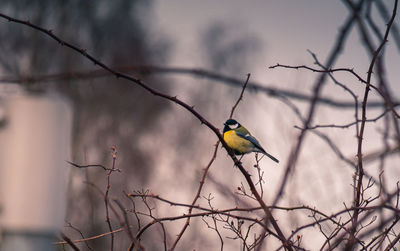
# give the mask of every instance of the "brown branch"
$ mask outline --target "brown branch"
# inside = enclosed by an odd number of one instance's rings
[[[305,69],[309,70],[313,72],[324,73],[344,72],[348,72],[355,76],[359,81],[365,84],[366,84],[366,80],[365,80],[358,74],[353,70],[355,69],[347,68],[339,68],[319,69],[314,68],[304,65],[292,66],[278,63],[272,66],[269,66],[270,69],[280,68],[297,69],[295,70],[301,69]],[[374,89],[377,89],[375,86]],[[373,87],[372,84],[371,87]]]
[[[116,171],[121,172],[121,170],[117,168],[113,169],[114,168],[108,168],[102,165],[98,164],[81,165],[68,161],[65,161],[68,163],[73,166],[77,167],[78,168],[83,168],[96,167],[100,167],[106,171]]]
[[[389,227],[388,227],[383,231],[376,236],[372,238],[372,239],[366,246],[365,244],[365,248],[369,248],[371,246],[370,250],[371,249],[373,249],[375,245],[376,246],[381,247],[385,239],[389,233],[399,221],[400,219],[400,217],[396,217],[396,218]],[[372,245],[376,240],[377,242],[377,243],[373,245]]]
[[[126,211],[123,206],[118,200],[114,200],[114,201],[118,206],[122,212],[124,217],[125,222],[121,222],[121,226],[124,227],[124,225],[128,236],[134,245],[135,249],[143,251],[144,249],[144,248],[140,243],[140,241],[133,236],[129,222],[129,219],[127,215]]]
[[[234,212],[253,212],[256,210],[262,210],[262,207],[246,208],[236,208],[238,207],[222,210],[215,210],[194,205],[173,202],[156,195],[146,194],[126,194],[130,197],[140,197],[144,196],[149,198],[153,198],[169,204],[173,206],[192,207],[203,211],[205,212],[189,215],[185,214],[183,215],[172,217],[160,218],[161,220],[166,221],[174,220],[190,217],[198,217],[210,215],[216,215],[220,214],[235,218],[251,221],[263,226],[265,225],[257,219],[230,214]],[[398,208],[386,205],[383,203],[376,206],[357,208],[347,208],[335,213],[330,216],[312,207],[306,206],[284,207],[278,206],[269,208],[273,209],[286,211],[307,210],[322,216],[324,216],[317,221],[303,226],[293,231],[289,239],[291,238],[301,230],[309,227],[313,227],[315,224],[330,221],[339,226],[343,227],[343,225],[333,219],[343,214],[358,209],[362,209],[370,212],[369,215],[378,209],[387,209],[399,215],[400,215],[400,211]],[[112,234],[109,232],[83,239],[73,240],[74,243],[85,242],[96,239]],[[112,233],[116,233],[126,231],[127,226],[114,230]],[[67,244],[66,241],[54,242],[53,244],[58,245]],[[156,223],[157,219],[150,223],[149,226],[144,226],[142,230],[147,228]],[[399,192],[398,191],[388,196],[388,201]]]
[[[208,228],[214,230],[217,234],[219,238],[221,244],[220,249],[220,251],[223,251],[224,243],[224,241],[220,232],[218,228],[217,220],[215,216],[213,215],[211,216],[214,224],[214,226],[211,226],[203,217],[202,220],[206,225]]]
[[[70,238],[65,235],[66,234],[61,233],[62,240],[63,238],[65,242],[65,243],[70,245],[72,249],[76,251],[80,251],[80,250],[73,242]]]
[[[373,1],[373,2],[377,7],[378,10],[383,20],[389,20],[390,18],[390,13],[386,8],[385,4],[381,1],[380,0],[378,1]],[[396,23],[393,23],[392,26],[391,33],[396,44],[398,49],[400,50],[400,36],[399,29]]]
[[[215,127],[191,106],[179,99],[175,96],[171,96],[161,92],[149,86],[141,80],[118,71],[114,70],[91,55],[85,50],[63,40],[57,36],[50,30],[45,29],[28,21],[25,21],[8,16],[4,14],[0,13],[0,17],[4,18],[11,22],[19,23],[39,31],[43,33],[56,41],[61,45],[69,48],[84,56],[90,61],[109,72],[118,78],[125,79],[134,83],[154,95],[173,102],[183,107],[204,124],[211,130],[212,130],[217,137],[222,143],[223,146],[226,150],[235,164],[243,175],[251,190],[266,215],[265,221],[266,225],[269,221],[276,232],[279,239],[287,250],[292,251],[293,249],[288,241],[265,203],[257,191],[251,177],[238,160],[231,149],[226,144],[218,128]],[[314,95],[313,100],[313,104],[315,104],[318,95]],[[319,94],[319,84],[316,88],[315,94]],[[314,108],[311,108],[312,112],[310,114],[310,120],[312,116]],[[298,151],[301,147],[297,147]],[[321,83],[323,82],[323,76]]]
[[[215,145],[214,151],[211,159],[208,164],[204,170],[203,175],[200,181],[200,184],[198,188],[195,196],[188,210],[188,215],[192,214],[192,211],[195,204],[200,197],[201,192],[207,176],[208,171],[214,161],[215,161],[218,149],[219,144],[219,140]],[[174,250],[175,249],[178,242],[182,237],[185,231],[189,225],[191,217],[188,217],[183,227],[174,242],[170,249],[170,250]]]
[[[334,83],[342,88],[348,93],[350,94],[354,101],[354,113],[355,121],[358,121],[358,116],[359,110],[358,105],[359,107],[358,100],[358,96],[349,88],[344,84],[340,83],[333,75],[329,73],[330,78],[331,78]],[[326,69],[326,67],[320,63],[320,62],[315,54],[310,51],[309,51],[314,59],[315,60],[315,64],[319,65],[321,68]],[[356,124],[355,130],[355,134],[356,136],[359,130],[359,126],[357,122]]]
[[[247,85],[250,77],[250,73],[248,73],[247,76],[247,78],[244,84],[243,85],[242,90],[239,96],[239,97],[234,105],[231,110],[231,112],[229,116],[229,118],[232,118],[233,116],[233,114],[240,101],[243,99],[243,95]]]
[[[188,204],[176,202],[169,200],[158,195],[143,193],[131,193],[126,195],[133,198],[139,197],[143,197],[155,199],[168,204],[172,206],[178,206],[182,207],[193,208],[204,211],[214,213],[235,212],[235,211],[240,212],[251,212],[257,210],[262,210],[262,207],[257,207],[241,208],[235,207],[230,209],[218,210],[214,210],[204,207],[197,205]]]
[[[68,227],[72,228],[73,229],[79,233],[83,240],[84,238],[85,240],[85,237],[80,229],[79,229],[75,227],[70,223],[68,223]],[[92,249],[86,241],[84,242],[86,246],[89,250],[93,251],[93,247]]]
[[[393,247],[397,244],[398,244],[398,243],[400,239],[400,234],[397,234],[396,238],[390,242],[388,246],[383,250],[386,251],[392,250]]]
[[[392,16],[387,25],[384,37],[379,46],[374,52],[369,67],[367,74],[367,79],[362,106],[362,120],[358,137],[357,158],[358,156],[358,169],[356,191],[356,196],[354,199],[354,204],[356,208],[360,205],[361,193],[362,180],[364,175],[362,155],[362,151],[364,131],[366,123],[366,105],[368,100],[368,96],[370,89],[371,84],[370,84],[375,63],[382,49],[386,43],[389,33],[391,26],[392,25],[396,15],[397,7],[398,0],[395,0]],[[354,244],[354,236],[357,230],[358,218],[359,214],[359,210],[355,210],[353,216],[352,231],[349,239],[346,245],[346,250],[353,250]],[[348,0],[345,1],[352,9],[357,18],[358,22],[361,23],[361,21],[354,6],[352,2]],[[362,32],[364,40],[368,42],[365,32]],[[362,30],[363,26],[359,24],[360,30]],[[371,47],[370,43],[366,42],[370,47]],[[369,49],[372,50],[372,48]]]
[[[137,65],[133,66],[117,66],[113,67],[114,70],[119,72],[134,73],[146,75],[149,74],[182,74],[200,78],[206,78],[214,80],[230,86],[243,88],[243,84],[242,80],[203,69],[179,67],[165,67],[153,65]],[[111,76],[114,74],[104,69],[96,69],[98,70],[64,72],[48,74],[29,75],[18,77],[14,77],[8,76],[0,78],[0,83],[37,83],[61,81],[74,80],[83,80]],[[265,86],[265,84],[249,81],[248,88],[253,91],[266,93],[267,95],[275,97],[284,96],[293,99],[307,102],[311,100],[311,96],[293,91],[281,89],[281,88]],[[320,97],[317,102],[317,103],[340,108],[353,108],[353,103],[342,101],[333,100],[326,97]],[[386,106],[381,102],[368,102],[368,108],[378,108]],[[400,101],[393,102],[394,106],[399,106]]]
[[[385,204],[387,202],[383,202],[383,203],[376,206],[372,206],[353,207],[346,208],[329,216],[313,207],[302,205],[304,206],[282,207],[283,206],[268,207],[271,209],[289,211],[306,210],[319,215],[323,217],[318,222],[314,222],[308,225],[306,225],[292,232],[291,236],[288,238],[290,239],[299,231],[304,228],[313,226],[318,223],[321,223],[325,221],[330,221],[336,225],[343,229],[348,233],[350,231],[344,228],[344,224],[341,224],[334,219],[342,214],[352,212],[356,210],[361,210],[372,213],[376,210],[385,209],[392,211],[395,213],[400,215],[400,211],[398,208]],[[192,207],[210,214],[221,214],[233,217],[238,217],[229,213],[238,212],[253,212],[257,210],[262,210],[262,207],[244,208],[239,208],[237,207],[228,209],[220,210],[215,210],[199,206],[175,202],[153,194],[128,194],[128,196],[135,197],[144,197],[156,199],[172,206],[178,206],[191,208]],[[388,201],[396,195],[398,191],[396,189],[396,192],[388,195]],[[361,243],[361,240],[357,240],[357,241]],[[263,225],[261,222],[258,224]],[[168,220],[172,220],[169,217]],[[252,221],[256,221],[253,218]]]
[[[308,113],[304,122],[304,128],[307,128],[301,131],[297,138],[297,143],[293,146],[289,156],[289,159],[285,168],[284,176],[280,182],[279,188],[274,200],[273,205],[277,205],[277,204],[282,197],[284,190],[286,186],[289,175],[294,168],[307,131],[307,129],[310,125],[313,118],[318,99],[326,78],[327,74],[322,72],[314,85],[313,92],[313,96],[310,103],[310,107]],[[353,24],[355,19],[355,15],[352,15],[345,23],[342,27],[335,44],[329,56],[326,64],[325,65],[327,69],[331,68],[338,57],[340,52],[343,48],[346,38]]]
[[[140,238],[140,237],[148,228],[157,223],[159,223],[165,221],[175,221],[180,219],[184,219],[196,217],[202,217],[217,214],[225,215],[231,217],[235,219],[239,219],[257,223],[258,224],[264,228],[268,229],[266,225],[261,221],[260,220],[249,217],[242,216],[238,215],[234,215],[230,213],[224,211],[227,211],[225,210],[218,210],[212,211],[208,212],[202,212],[198,213],[186,214],[175,216],[164,217],[158,218],[153,219],[153,220],[145,225],[140,229],[136,235],[136,238]],[[279,239],[280,237],[272,231],[268,230],[269,233]]]
[[[322,66],[322,65],[317,59],[315,55],[315,54],[310,51],[309,51],[312,55],[315,60],[315,64],[319,65],[322,69],[323,70],[313,68],[305,65],[297,66],[283,65],[278,63],[275,65],[269,67],[270,69],[279,68],[300,69],[307,69],[314,72],[324,73],[328,73],[329,75],[336,84],[339,85],[352,95],[352,96],[357,102],[357,98],[356,96],[349,88],[342,84],[341,84],[333,78],[332,73],[339,71],[349,72],[355,76],[359,81],[365,84],[367,83],[367,80],[362,79],[360,75],[356,73],[355,73],[354,69],[346,68],[342,68],[328,69]],[[388,103],[391,111],[399,118],[400,117],[397,112],[394,108],[394,107],[398,106],[391,99],[391,98],[388,99],[389,94],[384,92],[374,85],[370,83],[369,82],[369,87],[375,90],[385,101],[385,103]],[[358,111],[357,107],[356,107],[355,111]]]
[[[73,243],[77,243],[86,242],[92,240],[93,240],[107,236],[113,234],[118,233],[126,230],[124,229],[126,228],[122,228],[121,226],[121,228],[113,230],[112,232],[108,232],[93,236],[85,238],[72,241]],[[55,245],[64,245],[69,243],[65,240],[64,241],[60,241],[52,243]]]
[[[391,206],[386,204],[389,203],[394,198],[398,198],[399,194],[399,189],[395,189],[397,190],[387,195],[386,199],[379,204],[375,206],[369,207],[360,207],[354,208],[353,212],[362,210],[364,212],[362,217],[357,221],[360,223],[371,217],[372,214],[376,212],[376,210],[385,209],[387,209],[393,211],[396,215],[400,216],[400,210],[396,207]],[[335,243],[331,246],[335,247],[339,245],[343,240],[346,240],[345,236],[349,233],[348,232],[344,232],[346,233],[343,233],[337,237]],[[366,236],[375,231],[376,230],[375,228],[369,230],[362,233],[362,235],[355,239],[361,239]],[[393,217],[389,217],[389,219],[385,221],[382,221],[381,225],[385,225],[387,223],[391,220],[393,220]]]
[[[114,234],[112,233],[113,229],[112,227],[110,218],[109,213],[109,200],[108,196],[111,186],[110,181],[110,177],[113,169],[114,171],[115,167],[115,164],[117,156],[117,151],[115,146],[113,146],[111,147],[112,153],[112,168],[107,174],[107,182],[106,191],[104,195],[104,200],[106,212],[106,221],[108,226],[111,233],[110,240],[111,240],[110,245],[110,249],[111,251],[114,250]]]
[[[358,119],[357,121],[351,122],[347,124],[341,125],[332,124],[320,125],[319,124],[312,126],[309,127],[309,129],[326,128],[338,128],[345,129],[362,122],[362,119]],[[370,122],[376,122],[380,119],[384,117],[390,110],[391,109],[387,109],[379,115],[374,118],[370,119],[366,119],[365,122],[369,123]]]

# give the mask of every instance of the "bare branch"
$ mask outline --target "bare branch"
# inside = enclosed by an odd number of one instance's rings
[[[243,98],[243,95],[247,85],[250,77],[250,73],[248,73],[247,76],[247,78],[244,84],[243,85],[242,90],[239,96],[239,97],[236,102],[232,108],[231,112],[229,116],[229,118],[232,118],[234,112],[239,103]]]
[[[204,170],[203,175],[201,179],[200,184],[197,191],[195,196],[191,204],[191,208],[190,206],[188,212],[189,215],[192,214],[192,211],[195,204],[200,196],[200,194],[201,192],[209,169],[213,163],[215,161],[218,149],[219,144],[219,140],[218,142],[216,142],[214,150],[212,157],[210,161]],[[187,218],[187,219],[182,229],[178,235],[171,248],[170,249],[170,250],[174,250],[175,249],[178,242],[182,237],[185,231],[189,225],[190,221],[191,218]]]
[[[65,161],[68,163],[73,166],[77,167],[78,168],[83,168],[96,167],[100,167],[106,171],[116,171],[121,172],[121,170],[117,168],[116,169],[108,168],[102,165],[98,164],[83,165],[79,165],[75,163],[69,161]]]

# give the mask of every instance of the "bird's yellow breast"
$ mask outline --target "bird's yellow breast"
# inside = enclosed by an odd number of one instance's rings
[[[243,138],[236,135],[235,131],[231,130],[224,133],[224,139],[228,146],[240,154],[248,153],[248,152],[252,150],[253,146],[253,144],[249,141]]]

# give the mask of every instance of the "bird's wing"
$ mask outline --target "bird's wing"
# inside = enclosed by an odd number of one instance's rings
[[[250,134],[249,132],[245,127],[241,126],[238,128],[234,130],[237,132],[239,132],[243,134],[243,135]]]
[[[280,161],[273,156],[268,153],[262,148],[257,139],[250,135],[250,133],[246,130],[247,133],[240,132],[236,131],[236,134],[241,137],[248,140],[258,149],[264,154],[270,158],[274,161],[278,163]]]
[[[254,146],[263,152],[265,152],[265,151],[261,146],[257,139],[255,138],[246,130],[246,132],[235,131],[238,136],[250,141]]]

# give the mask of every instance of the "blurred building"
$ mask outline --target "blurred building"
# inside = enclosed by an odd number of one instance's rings
[[[57,95],[29,94],[20,92],[1,97],[2,123],[0,134],[0,226],[2,232],[2,238],[0,244],[0,250],[8,251],[55,250],[53,243],[64,224],[66,206],[67,176],[69,168],[65,160],[70,160],[72,123],[72,112],[71,105],[63,98]]]

